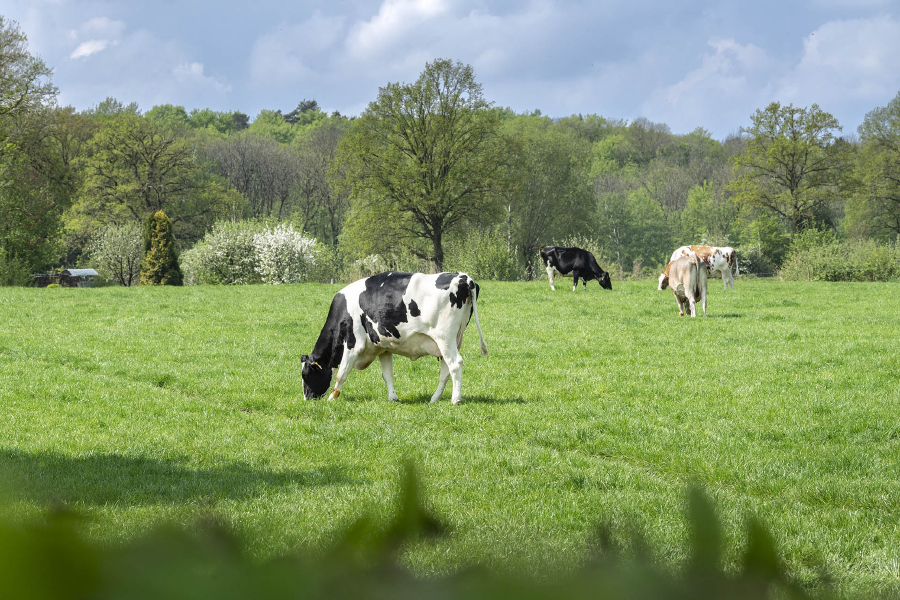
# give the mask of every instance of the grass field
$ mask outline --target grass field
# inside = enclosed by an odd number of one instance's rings
[[[390,403],[377,365],[351,375],[339,400],[305,401],[299,376],[300,355],[311,351],[337,285],[162,288],[0,289],[0,477],[7,481],[3,509],[14,518],[32,517],[60,501],[89,516],[85,526],[93,537],[111,541],[130,538],[161,522],[191,523],[199,514],[216,514],[245,540],[254,556],[269,557],[299,546],[321,548],[334,530],[363,513],[385,515],[395,492],[403,459],[412,458],[419,467],[429,505],[453,528],[448,539],[411,548],[406,560],[419,573],[445,573],[475,562],[506,569],[564,569],[581,561],[596,524],[608,520],[623,537],[636,524],[666,561],[681,561],[687,542],[684,509],[687,486],[698,482],[716,502],[725,530],[731,562],[740,554],[746,517],[757,514],[771,527],[790,571],[809,583],[824,566],[845,591],[900,588],[900,284],[834,284],[739,280],[733,293],[710,281],[709,319],[679,318],[671,292],[656,292],[656,282],[614,282],[614,291],[550,291],[548,283],[482,283],[479,314],[491,355],[480,357],[474,327],[466,334],[462,404],[430,403],[440,370],[435,359],[395,360],[395,383],[402,403]]]

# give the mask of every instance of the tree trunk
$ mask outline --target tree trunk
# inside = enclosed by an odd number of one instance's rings
[[[438,271],[443,272],[444,260],[444,252],[442,242],[442,232],[436,228],[432,238],[434,254],[433,260]]]

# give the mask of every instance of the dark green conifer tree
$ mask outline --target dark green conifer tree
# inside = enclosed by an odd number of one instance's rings
[[[160,210],[149,216],[144,228],[145,255],[141,270],[140,285],[183,285],[183,277],[178,262],[170,221],[164,212]]]

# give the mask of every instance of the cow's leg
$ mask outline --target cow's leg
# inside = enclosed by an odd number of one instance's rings
[[[430,402],[434,403],[440,400],[450,376],[450,372],[446,362],[443,358],[440,358],[440,363],[441,367],[439,383],[436,391],[431,398]]]
[[[461,394],[462,372],[463,359],[456,347],[455,340],[451,341],[444,341],[438,342],[438,346],[445,364],[448,369],[450,377],[452,381],[452,393],[451,400],[452,404],[457,404],[462,401]]]
[[[390,401],[399,401],[394,389],[392,378],[393,376],[393,355],[389,351],[379,356],[382,371],[382,375],[387,387]]]
[[[689,305],[690,313],[690,317],[696,317],[696,304],[697,300],[694,294],[692,292],[687,294],[687,304]]]
[[[329,397],[329,399],[336,399],[340,394],[342,386],[355,365],[359,356],[359,353],[349,350],[345,347],[344,354],[339,367],[333,391]]]
[[[684,312],[683,305],[681,298],[673,290],[673,295],[674,295],[679,312],[679,316],[684,316]]]
[[[575,292],[576,291],[579,280],[579,271],[573,271],[572,273],[574,280],[573,288],[573,292]]]
[[[552,290],[555,291],[554,280],[554,269],[552,266],[548,265],[546,269],[551,287]]]

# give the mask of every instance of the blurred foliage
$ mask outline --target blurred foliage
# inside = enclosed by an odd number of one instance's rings
[[[227,599],[306,598],[484,598],[577,599],[581,598],[642,599],[721,598],[757,599],[780,598],[835,598],[824,574],[813,591],[800,588],[786,571],[771,534],[757,520],[747,519],[746,543],[736,568],[724,568],[721,525],[711,501],[696,487],[688,492],[686,517],[690,531],[690,548],[685,565],[670,565],[656,555],[638,531],[631,531],[628,544],[618,543],[610,525],[600,525],[583,564],[562,575],[537,570],[529,577],[502,575],[481,567],[470,567],[444,578],[418,577],[403,566],[404,549],[412,544],[429,543],[449,533],[447,526],[427,509],[414,468],[407,464],[402,473],[400,490],[394,500],[393,516],[384,523],[364,516],[334,535],[332,543],[321,553],[297,552],[261,563],[248,558],[237,538],[212,517],[200,519],[192,530],[162,526],[144,537],[114,547],[93,541],[85,534],[82,519],[67,510],[54,510],[46,519],[28,524],[0,524],[0,575],[4,597],[28,600],[107,598]]]

